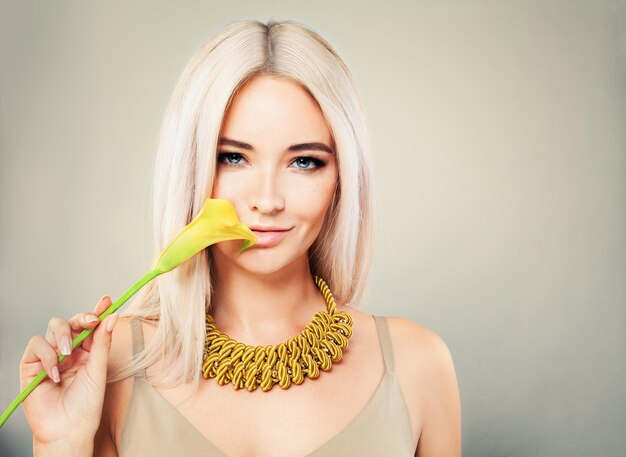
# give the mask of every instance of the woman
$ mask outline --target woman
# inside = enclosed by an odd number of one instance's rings
[[[95,324],[87,320],[94,313],[79,313],[68,322],[58,317],[51,319],[46,336],[32,338],[20,364],[22,389],[45,367],[49,377],[23,403],[33,435],[35,455],[161,456],[172,455],[290,456],[383,455],[460,456],[460,404],[453,362],[445,343],[430,329],[399,317],[377,317],[358,310],[372,259],[374,220],[369,150],[362,106],[350,72],[328,42],[297,21],[240,21],[229,24],[196,52],[182,74],[164,118],[155,165],[153,202],[155,257],[200,210],[207,196],[230,200],[242,222],[254,230],[259,242],[239,254],[240,239],[214,244],[173,271],[152,281],[135,296],[121,316],[108,316],[86,341],[57,367],[57,356],[75,335]],[[319,314],[334,315],[342,333],[326,346],[290,346],[289,357],[307,356],[308,363],[289,365],[283,348],[282,357],[268,347],[295,340]],[[251,376],[250,360],[236,364],[233,353],[208,355],[216,334],[262,350]],[[107,295],[95,307],[96,316],[112,303]]]

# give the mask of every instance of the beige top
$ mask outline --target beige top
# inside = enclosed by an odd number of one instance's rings
[[[375,392],[361,412],[343,429],[309,455],[315,457],[333,457],[346,455],[363,456],[414,456],[412,433],[408,409],[394,370],[394,360],[387,319],[382,316],[374,316],[386,367],[386,371]],[[126,418],[121,432],[120,457],[137,457],[141,456],[166,457],[181,455],[188,457],[227,457],[227,455],[211,442],[198,430],[148,382],[144,370],[135,375],[132,392]],[[143,332],[139,319],[132,318],[133,348],[136,353],[144,349]]]

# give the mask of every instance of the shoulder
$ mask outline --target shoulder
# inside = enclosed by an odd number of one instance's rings
[[[114,328],[112,334],[111,346],[108,360],[107,369],[109,374],[116,371],[124,362],[126,360],[132,356],[133,347],[132,342],[132,336],[131,319],[127,316],[120,316]]]
[[[398,316],[388,316],[387,320],[397,362],[397,368],[406,371],[413,371],[432,376],[450,376],[453,371],[453,363],[451,353],[445,341],[434,331],[426,326]]]
[[[445,341],[433,330],[423,325],[401,317],[389,316],[387,319],[393,346],[398,378],[410,408],[417,412],[420,424],[418,433],[419,437],[418,455],[428,455],[440,453],[447,455],[460,455],[460,401],[458,385],[452,355]]]
[[[111,346],[108,361],[107,368],[109,375],[116,373],[119,368],[127,363],[132,357],[134,352],[133,331],[132,321],[136,318],[126,315],[120,315],[112,334]],[[154,332],[154,324],[147,322],[139,318],[137,319],[142,329],[140,336],[143,338],[144,346],[146,346]]]

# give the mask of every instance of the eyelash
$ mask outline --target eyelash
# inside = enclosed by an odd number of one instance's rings
[[[327,164],[323,161],[314,157],[305,156],[301,156],[294,159],[292,163],[297,161],[303,159],[309,160],[315,166],[312,168],[304,168],[296,167],[300,172],[307,173],[311,173],[324,167]],[[239,163],[236,164],[223,161],[226,156],[233,156],[244,157],[242,154],[233,152],[223,152],[218,154],[217,159],[218,163],[222,164],[228,167],[240,167]]]

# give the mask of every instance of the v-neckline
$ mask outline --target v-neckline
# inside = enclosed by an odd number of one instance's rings
[[[376,389],[368,401],[358,414],[351,419],[346,426],[333,435],[321,445],[309,453],[306,457],[313,456],[324,448],[328,446],[355,425],[358,419],[369,410],[374,403],[374,400],[379,396],[383,386],[388,379],[390,379],[391,373],[389,370],[385,370],[385,374],[380,380]],[[149,390],[154,392],[161,402],[165,403],[166,407],[170,408],[176,416],[183,420],[195,433],[215,451],[225,457],[230,457],[225,452],[218,447],[211,441],[175,407],[151,384],[144,378],[136,378],[135,381],[141,381]]]

